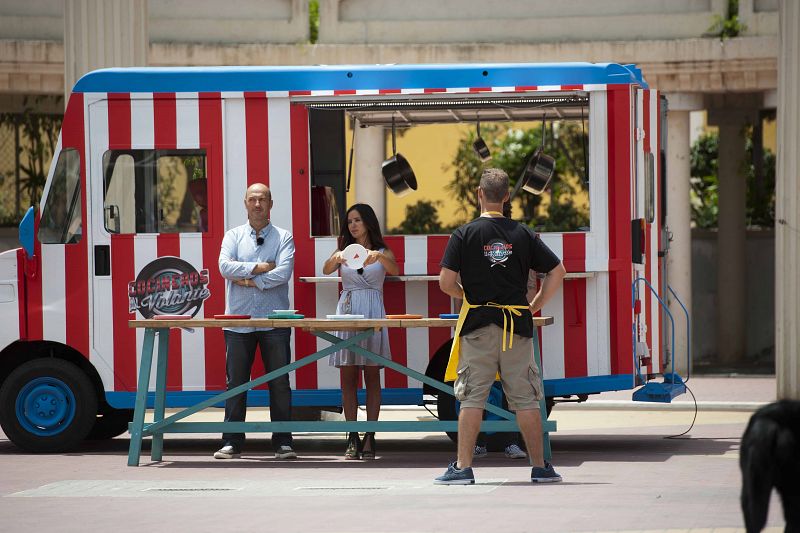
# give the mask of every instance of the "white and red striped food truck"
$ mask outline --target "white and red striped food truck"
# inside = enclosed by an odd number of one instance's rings
[[[247,221],[242,201],[249,182],[267,182],[275,200],[271,221],[293,233],[297,253],[289,297],[306,318],[334,313],[340,285],[321,273],[323,263],[334,248],[346,197],[348,120],[360,127],[386,127],[395,120],[408,127],[451,122],[522,122],[542,119],[578,120],[586,129],[588,224],[542,235],[569,271],[562,290],[542,311],[556,321],[539,332],[547,402],[609,391],[631,389],[663,372],[669,358],[664,317],[655,294],[666,291],[665,168],[666,100],[646,85],[638,68],[615,64],[562,63],[558,64],[404,65],[284,67],[141,68],[99,70],[82,77],[72,90],[40,205],[20,225],[21,248],[0,253],[0,422],[6,435],[21,448],[34,451],[64,450],[87,438],[109,438],[126,430],[134,400],[143,333],[128,327],[128,320],[163,314],[188,314],[201,319],[225,312],[225,285],[216,265],[224,232]],[[435,282],[448,235],[390,235],[385,238],[399,261],[400,275],[385,282],[386,312],[435,317],[458,310]],[[220,328],[194,329],[170,335],[167,407],[188,406],[225,389],[225,348]],[[445,328],[390,330],[393,360],[441,380],[453,331]],[[339,371],[320,360],[291,374],[296,406],[339,406]],[[384,404],[420,405],[429,398],[421,383],[388,369],[382,378]],[[297,359],[325,345],[299,329],[292,336],[292,352]],[[249,392],[249,405],[267,405],[268,396],[263,388]],[[655,290],[634,290],[638,278],[644,278]],[[437,176],[416,176],[420,181],[442,179]]]

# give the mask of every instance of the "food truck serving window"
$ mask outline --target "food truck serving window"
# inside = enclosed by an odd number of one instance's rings
[[[172,233],[205,232],[208,228],[205,150],[194,149],[190,150],[111,150],[106,152],[103,159],[104,177],[104,223],[107,232],[122,234],[147,233]]]
[[[40,222],[38,237],[39,241],[44,244],[70,244],[79,242],[81,238],[81,222],[80,155],[75,149],[63,149],[59,155],[50,188]]]

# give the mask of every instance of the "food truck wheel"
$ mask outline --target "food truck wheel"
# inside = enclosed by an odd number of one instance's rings
[[[33,452],[58,452],[72,448],[85,438],[94,424],[97,412],[97,395],[92,383],[87,375],[75,365],[65,360],[54,358],[40,358],[26,362],[11,372],[0,389],[0,426],[11,441],[22,449]]]
[[[89,440],[102,440],[111,439],[126,432],[133,417],[133,409],[110,409],[106,412],[97,416],[94,425],[86,438]]]

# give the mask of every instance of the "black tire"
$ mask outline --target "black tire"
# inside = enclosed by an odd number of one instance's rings
[[[88,376],[77,366],[67,361],[53,358],[42,358],[29,361],[12,371],[0,388],[0,426],[11,441],[24,450],[36,453],[61,452],[72,449],[86,437],[95,423],[98,402],[96,392]]]
[[[110,409],[102,415],[97,416],[94,424],[86,438],[88,440],[104,440],[111,439],[126,432],[133,417],[133,409]]]

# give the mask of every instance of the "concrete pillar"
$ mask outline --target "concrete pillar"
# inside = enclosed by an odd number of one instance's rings
[[[111,67],[142,66],[147,64],[147,55],[149,42],[147,20],[147,0],[65,0],[64,26],[65,82],[65,104],[76,81],[89,71],[100,68]]]
[[[362,127],[357,122],[354,145],[354,169],[356,178],[354,183],[356,202],[369,204],[373,208],[381,226],[381,231],[385,233],[386,227],[386,186],[381,171],[382,164],[385,158],[385,145],[383,128],[379,126]]]
[[[733,109],[719,112],[717,124],[719,129],[718,170],[719,187],[718,191],[717,286],[717,359],[720,364],[728,366],[743,362],[746,354],[746,249],[746,181],[741,169],[745,153],[745,142],[743,132],[745,117]]]
[[[800,79],[800,35],[797,30],[800,26],[800,2],[793,0],[781,0],[779,10],[779,37],[777,127],[776,228],[776,357],[777,397],[800,400],[800,156],[796,148],[800,143],[800,94],[797,90]]]
[[[667,94],[668,102],[667,175],[667,226],[672,235],[669,253],[667,257],[667,270],[668,282],[687,308],[691,318],[692,308],[691,237],[691,215],[689,199],[690,183],[690,111],[702,109],[703,103],[702,95],[683,93]],[[683,311],[671,294],[667,294],[667,300],[670,312],[675,320],[676,329],[674,358],[676,372],[685,377],[687,373],[687,334]],[[667,320],[664,327],[668,327]]]

